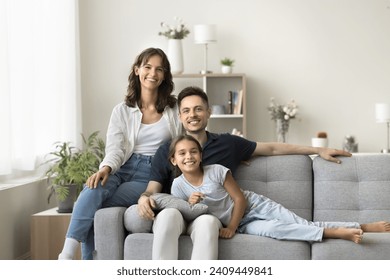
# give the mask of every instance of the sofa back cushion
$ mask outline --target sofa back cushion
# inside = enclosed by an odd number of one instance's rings
[[[353,221],[361,223],[366,223],[381,220],[390,220],[390,155],[380,154],[356,154],[351,157],[341,157],[342,163],[336,164],[326,161],[319,157],[315,158],[313,163],[314,179],[314,220],[319,221]]]
[[[285,155],[283,156],[252,157],[248,164],[242,163],[239,167],[234,176],[241,188],[253,191],[263,195],[281,204],[285,207],[306,219],[312,220],[313,190],[312,161],[309,156],[299,155]]]

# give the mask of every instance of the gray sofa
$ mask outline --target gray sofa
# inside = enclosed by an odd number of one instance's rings
[[[343,164],[337,164],[326,161],[319,157],[314,157],[294,155],[284,156],[256,157],[252,158],[248,165],[243,163],[238,170],[235,177],[241,187],[260,193],[280,203],[304,218],[322,221],[356,221],[360,223],[365,223],[382,220],[390,221],[390,155],[382,154],[356,154],[349,158],[341,158]],[[295,241],[282,241],[269,238],[242,234],[236,234],[231,240],[219,239],[219,259],[246,259],[295,260],[322,259],[328,260],[353,259],[390,259],[390,233],[365,233],[361,244],[356,244],[350,241],[331,239],[327,239],[319,243],[314,243]],[[127,228],[132,222],[133,217],[127,214],[126,208],[120,207],[100,209],[95,216],[95,227],[96,259],[135,259],[142,260],[151,259],[152,253],[153,234],[149,232],[135,233],[128,232]],[[179,242],[179,259],[190,259],[192,247],[191,239],[185,235],[181,235]]]

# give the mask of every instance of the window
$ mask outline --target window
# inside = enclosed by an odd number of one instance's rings
[[[0,78],[0,183],[17,175],[22,176],[24,172],[29,173],[36,171],[43,159],[44,155],[53,149],[54,141],[71,141],[77,146],[81,129],[81,110],[78,72],[78,21],[77,0],[5,0],[0,2]]]

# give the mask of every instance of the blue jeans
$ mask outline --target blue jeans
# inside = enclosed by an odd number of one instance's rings
[[[293,212],[287,209],[280,204],[275,202],[268,198],[253,192],[245,191],[244,194],[248,202],[249,210],[245,214],[239,225],[238,232],[243,233],[273,238],[283,240],[294,240],[314,242],[315,241],[322,241],[324,228],[334,228],[338,227],[355,228],[360,228],[359,223],[353,222],[313,222],[300,217]]]
[[[100,181],[96,189],[92,189],[85,187],[80,194],[75,204],[66,237],[75,239],[82,242],[82,259],[93,259],[94,243],[94,232],[93,225],[95,212],[101,208],[119,206],[128,207],[137,203],[140,195],[146,189],[149,179],[151,166],[152,156],[146,156],[138,154],[133,154],[130,158],[115,174],[111,174],[103,187]]]

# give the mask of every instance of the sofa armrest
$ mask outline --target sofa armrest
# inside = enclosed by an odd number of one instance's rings
[[[111,207],[101,209],[96,212],[94,220],[95,241],[95,245],[96,253],[95,258],[98,260],[123,260],[124,248],[125,233],[124,222],[124,214],[127,208],[123,207]]]

